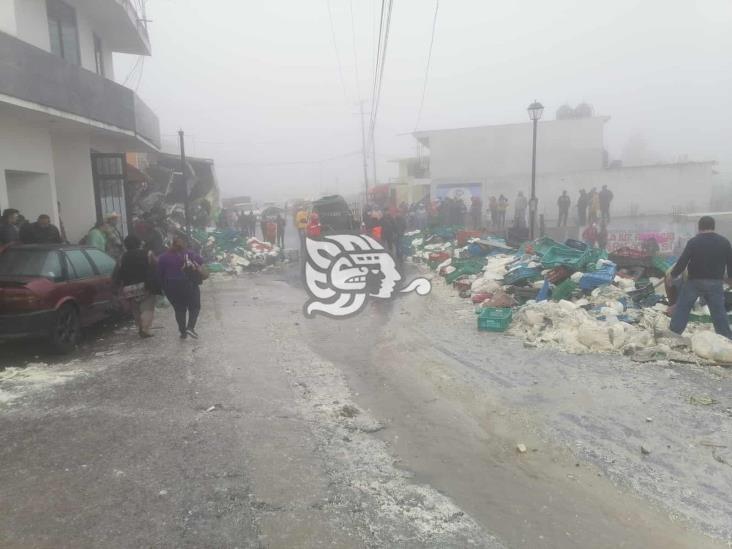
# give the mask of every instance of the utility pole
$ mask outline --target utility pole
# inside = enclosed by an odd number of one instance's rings
[[[363,107],[364,101],[362,100],[359,102],[360,108],[361,127],[362,139],[363,174],[364,176],[364,208],[368,201],[368,184],[367,161],[366,139],[365,132],[364,111]]]
[[[191,234],[190,211],[188,181],[186,175],[186,168],[187,164],[185,150],[185,139],[183,130],[179,130],[180,151],[181,165],[181,176],[183,185],[184,199],[184,206],[186,229],[186,235],[190,240]]]

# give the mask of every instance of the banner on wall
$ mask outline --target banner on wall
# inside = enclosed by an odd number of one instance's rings
[[[674,232],[637,231],[627,230],[608,230],[608,239],[607,250],[611,252],[625,247],[637,250],[643,250],[644,242],[654,239],[658,245],[660,253],[670,253],[674,252],[675,236]]]
[[[466,207],[470,208],[471,204],[471,200],[473,197],[482,198],[482,183],[466,183],[464,184],[442,184],[436,186],[436,194],[435,198],[440,199],[449,198],[461,200],[465,203]]]

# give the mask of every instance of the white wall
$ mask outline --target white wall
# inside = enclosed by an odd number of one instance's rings
[[[0,113],[0,208],[14,207],[9,198],[5,174],[6,170],[42,174],[47,174],[51,183],[48,197],[41,197],[44,201],[48,198],[47,203],[56,204],[56,196],[54,184],[54,171],[53,158],[50,135],[46,128],[23,123],[16,118]],[[43,212],[50,215],[55,224],[59,221],[55,205],[50,211]]]
[[[486,178],[531,173],[532,138],[533,132],[532,123],[527,123],[425,132],[418,132],[418,136],[429,137],[430,171],[432,179],[455,178]],[[604,167],[604,154],[603,131],[606,118],[595,117],[585,119],[555,120],[539,122],[537,148],[537,173],[546,173],[600,169]]]
[[[15,0],[0,0],[0,31],[15,36],[17,33],[17,27],[15,11]]]
[[[90,145],[89,136],[82,134],[52,134],[53,155],[55,170],[56,191],[61,210],[61,215],[68,240],[72,242],[78,242],[94,223],[96,218],[96,214],[90,155]]]
[[[5,171],[5,180],[9,204],[14,208],[19,210],[30,222],[34,221],[42,214],[50,215],[54,220],[55,205],[53,188],[49,174],[26,172]]]
[[[576,204],[580,188],[589,191],[594,187],[599,191],[605,184],[614,194],[610,214],[626,216],[631,214],[635,205],[638,215],[670,214],[674,209],[689,212],[706,210],[710,207],[711,193],[714,178],[713,163],[685,163],[571,172],[560,174],[537,175],[536,186],[539,203],[539,214],[544,214],[548,220],[556,219],[558,215],[557,200],[563,190],[567,190],[572,200],[570,219],[576,219]],[[433,187],[442,183],[483,183],[483,201],[486,205],[490,196],[503,194],[509,198],[509,220],[512,216],[514,201],[520,189],[529,198],[531,183],[530,175],[484,178],[450,178],[433,181]]]
[[[47,51],[50,51],[50,43],[46,5],[45,0],[1,0],[5,2],[15,2],[15,14],[17,29],[15,35],[20,39]]]

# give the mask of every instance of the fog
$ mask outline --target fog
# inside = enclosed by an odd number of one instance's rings
[[[527,121],[526,106],[536,98],[546,106],[545,117],[552,119],[559,105],[589,102],[599,114],[612,117],[606,128],[606,146],[612,158],[622,158],[644,147],[644,161],[672,161],[685,155],[691,160],[719,160],[719,180],[732,180],[732,111],[728,104],[732,95],[732,4],[727,0],[620,0],[605,2],[575,0],[492,2],[481,0],[441,0],[440,5],[420,130]],[[134,88],[160,117],[164,150],[176,151],[176,130],[186,130],[189,154],[214,158],[223,195],[250,194],[259,201],[312,197],[325,192],[352,193],[362,189],[361,128],[358,113],[359,98],[370,110],[380,3],[374,0],[330,0],[335,41],[334,47],[327,0],[253,2],[245,0],[148,0],[147,7],[153,55],[132,73],[136,57],[116,56],[116,79]],[[395,0],[376,130],[377,172],[380,183],[396,175],[396,166],[388,160],[416,152],[413,138],[403,135],[414,130],[422,94],[435,5],[433,0]]]

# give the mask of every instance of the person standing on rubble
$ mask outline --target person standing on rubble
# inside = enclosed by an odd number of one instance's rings
[[[276,219],[277,233],[276,238],[277,242],[277,246],[284,250],[285,247],[284,240],[284,236],[286,223],[285,218],[282,213],[278,213]]]
[[[490,213],[490,217],[492,228],[498,228],[498,202],[495,196],[491,196],[489,199],[489,205],[488,210]]]
[[[601,219],[606,223],[610,223],[610,206],[614,196],[612,192],[607,187],[607,185],[603,185],[598,197],[601,215]]]
[[[562,194],[558,199],[557,204],[558,204],[559,214],[558,227],[567,226],[569,210],[571,205],[571,200],[566,190],[564,190]]]
[[[732,340],[732,333],[726,311],[723,281],[726,273],[728,280],[732,275],[732,247],[729,240],[715,232],[715,220],[709,216],[702,216],[698,222],[699,233],[689,240],[682,254],[667,277],[668,284],[687,270],[688,278],[682,287],[670,324],[670,330],[675,333],[681,335],[687,326],[690,312],[699,297],[703,297],[707,303],[716,333]]]
[[[590,224],[595,223],[599,221],[600,203],[599,196],[595,187],[590,192],[588,198],[588,221]]]
[[[522,228],[526,227],[526,211],[528,204],[527,200],[522,191],[519,191],[515,202],[515,218],[514,222],[516,227]]]
[[[587,223],[588,196],[584,188],[579,191],[579,197],[577,202],[578,222],[578,226],[581,227],[585,226]]]
[[[499,227],[497,228],[503,229],[505,228],[506,218],[506,214],[509,207],[509,203],[508,198],[501,194],[498,201],[498,213]]]
[[[158,272],[163,291],[174,309],[181,339],[186,339],[189,335],[197,339],[198,335],[195,329],[201,308],[200,295],[200,285],[202,281],[201,268],[204,262],[200,255],[188,249],[185,237],[181,235],[176,235],[170,247],[158,260]]]

